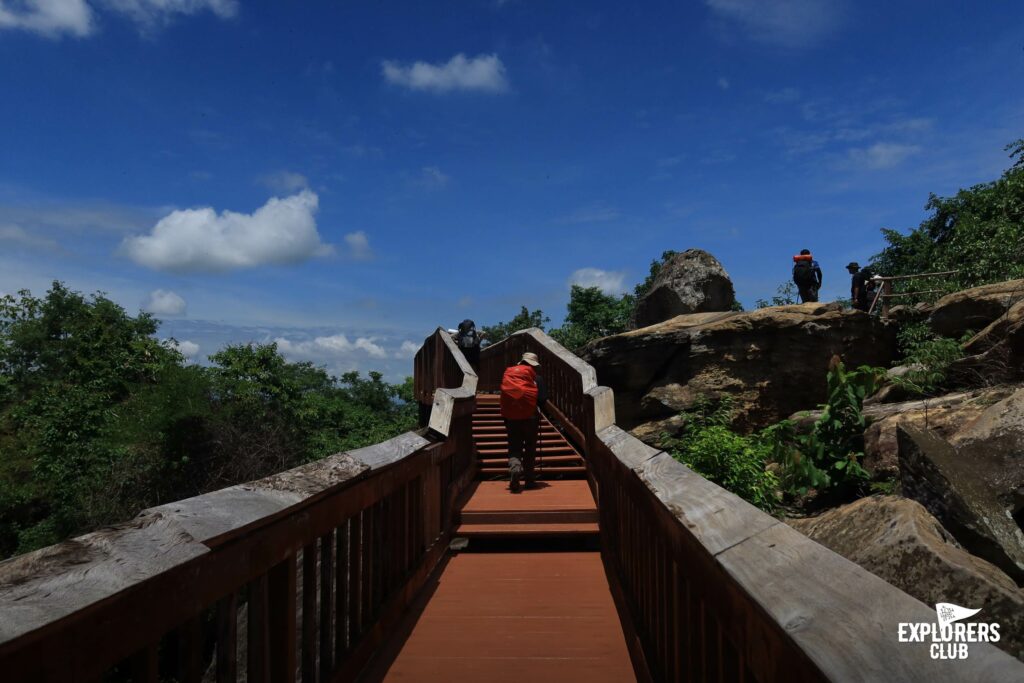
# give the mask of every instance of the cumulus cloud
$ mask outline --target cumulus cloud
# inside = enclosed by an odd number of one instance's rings
[[[308,179],[302,174],[285,170],[265,175],[259,179],[260,184],[273,191],[288,194],[303,190],[309,187]]]
[[[596,287],[606,294],[613,295],[622,294],[625,290],[623,284],[625,273],[621,271],[607,271],[596,268],[582,268],[573,272],[568,281],[569,286],[576,285],[586,288]]]
[[[0,243],[4,243],[34,249],[49,251],[59,251],[60,247],[57,242],[52,239],[31,233],[20,226],[11,224],[12,225],[0,225]]]
[[[406,340],[402,343],[399,349],[394,354],[394,358],[403,359],[413,358],[421,346],[414,342]]]
[[[307,360],[320,360],[349,355],[361,351],[374,358],[387,358],[387,352],[371,338],[361,337],[352,342],[343,333],[329,336],[322,336],[306,341],[293,341],[279,337],[274,340],[282,354],[291,358]]]
[[[318,196],[310,190],[305,190],[289,197],[272,199],[251,214],[223,211],[219,214],[211,207],[174,211],[160,220],[148,235],[127,237],[122,243],[120,251],[136,263],[152,269],[182,272],[221,272],[270,264],[292,264],[331,253],[334,248],[322,242],[316,226],[315,216],[318,206]]]
[[[920,146],[912,145],[880,142],[868,147],[849,149],[847,159],[853,166],[872,170],[887,169],[898,165],[911,156],[921,152]]]
[[[792,48],[808,47],[819,43],[837,30],[845,14],[843,0],[704,0],[707,5],[717,17],[728,25],[737,27],[750,38],[759,42]]]
[[[165,341],[166,344],[180,352],[186,359],[192,359],[198,354],[200,347],[198,344],[188,340],[180,340],[170,339]]]
[[[0,29],[24,30],[52,38],[68,35],[82,37],[89,35],[94,27],[92,10],[84,0],[26,0],[19,3],[0,3]]]
[[[151,292],[143,304],[143,309],[154,314],[159,315],[176,316],[185,314],[186,308],[186,301],[175,292],[161,289],[158,289]]]
[[[468,58],[460,52],[445,63],[435,64],[419,61],[408,65],[389,60],[382,62],[382,74],[387,82],[414,90],[441,93],[456,91],[505,92],[508,88],[504,65],[495,53]]]
[[[373,258],[373,252],[370,246],[368,238],[364,231],[356,231],[356,232],[345,234],[344,239],[348,248],[348,256],[356,260],[369,260]]]

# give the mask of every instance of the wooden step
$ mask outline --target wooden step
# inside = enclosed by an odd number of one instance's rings
[[[574,510],[519,510],[497,511],[461,511],[459,523],[466,524],[496,524],[500,525],[515,524],[558,524],[597,523],[598,517],[596,509],[580,509]],[[525,495],[530,495],[528,490]]]
[[[520,537],[580,537],[597,536],[599,532],[598,523],[562,523],[554,524],[546,523],[538,524],[534,523],[514,524],[461,524],[455,529],[454,536],[469,538]]]
[[[571,467],[562,466],[554,467],[543,466],[538,464],[538,476],[542,479],[545,475],[568,474],[582,474],[586,472],[585,466]],[[479,469],[480,476],[487,478],[500,478],[509,476],[509,470],[507,466],[503,467],[487,466]]]
[[[584,467],[582,459],[577,456],[559,456],[546,456],[536,462],[536,467],[544,468],[562,466],[569,466]],[[504,468],[507,472],[508,466],[508,457],[504,458],[488,458],[479,460],[480,466],[486,468]]]

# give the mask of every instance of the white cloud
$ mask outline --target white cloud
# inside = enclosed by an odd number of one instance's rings
[[[143,304],[143,309],[151,313],[158,315],[176,316],[185,314],[186,308],[186,301],[180,296],[174,292],[161,289],[158,289],[151,292]]]
[[[774,104],[783,104],[797,102],[800,98],[800,91],[792,87],[787,87],[777,91],[772,91],[765,94],[764,98],[766,102]]]
[[[219,215],[211,207],[174,211],[160,220],[148,235],[127,237],[123,242],[120,251],[139,264],[153,269],[183,272],[220,272],[269,264],[293,264],[331,253],[334,248],[322,242],[316,226],[315,216],[318,206],[318,196],[310,190],[306,190],[286,198],[272,198],[250,215],[223,210]]]
[[[370,246],[368,238],[364,231],[356,231],[356,232],[345,234],[344,239],[348,248],[348,255],[355,260],[369,260],[373,258],[373,252]]]
[[[750,38],[759,42],[793,48],[808,47],[817,44],[837,30],[845,14],[843,0],[704,0],[718,18],[731,25],[736,25]]]
[[[727,90],[730,88],[730,84],[729,80],[724,77],[720,77],[717,81],[717,86],[722,90]]]
[[[448,185],[450,177],[444,173],[436,166],[428,166],[422,168],[419,174],[414,181],[416,185],[429,189],[440,189]]]
[[[281,337],[273,339],[281,353],[290,358],[315,361],[349,355],[361,351],[374,358],[387,358],[387,352],[371,338],[359,337],[352,343],[343,333],[330,336],[321,336],[309,341],[292,341]]]
[[[308,179],[302,174],[285,170],[262,176],[258,181],[270,190],[286,194],[293,193],[305,189],[309,187]]]
[[[606,294],[616,295],[625,291],[623,284],[625,273],[621,271],[607,271],[595,268],[582,268],[573,272],[568,281],[569,286],[576,285],[587,288],[596,287]]]
[[[68,35],[79,37],[89,36],[95,32],[94,8],[84,0],[16,0],[12,3],[0,2],[0,29],[24,30],[52,38]],[[114,13],[126,16],[143,28],[149,30],[168,23],[177,15],[190,15],[208,11],[224,19],[235,17],[239,8],[238,0],[98,0],[92,4]]]
[[[461,53],[451,58],[447,63],[434,64],[418,61],[410,65],[405,65],[390,60],[382,62],[382,75],[390,83],[415,90],[443,93],[458,90],[492,92],[502,92],[508,89],[504,65],[496,54],[476,56],[470,59]]]
[[[877,143],[868,147],[862,148],[855,148],[848,150],[848,160],[853,166],[872,170],[887,169],[898,165],[908,158],[921,151],[920,146],[891,143]]]
[[[192,341],[170,339],[165,341],[166,344],[180,352],[186,359],[192,359],[199,353],[200,346]]]
[[[421,345],[411,341],[403,341],[399,349],[394,354],[394,358],[403,359],[413,358],[419,349]]]
[[[9,5],[0,1],[0,29],[13,29],[30,31],[51,38],[57,38],[64,34],[80,37],[88,36],[94,29],[92,10],[84,0],[25,0]]]
[[[223,19],[228,19],[237,15],[239,7],[237,0],[100,0],[101,4],[109,10],[125,15],[144,28],[152,28],[169,23],[177,15],[191,15],[209,11]]]
[[[48,251],[59,251],[60,247],[57,242],[52,239],[33,234],[18,225],[9,224],[11,225],[0,225],[0,243],[4,243],[36,249]]]

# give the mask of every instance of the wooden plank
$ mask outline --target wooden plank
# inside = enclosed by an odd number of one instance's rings
[[[216,677],[217,683],[236,683],[237,675],[237,633],[238,611],[238,592],[233,592],[218,602],[217,611],[216,671]]]
[[[662,452],[644,443],[616,425],[613,425],[602,430],[597,434],[597,438],[601,441],[622,464],[631,469],[638,467]]]
[[[391,465],[429,445],[429,441],[414,432],[407,432],[389,440],[363,448],[348,452],[349,456],[355,461],[364,465],[372,471]]]
[[[326,681],[330,679],[334,664],[333,655],[333,647],[334,641],[332,611],[334,604],[334,569],[335,549],[333,532],[320,537],[320,608],[319,631],[320,638],[319,653],[319,659],[320,681]]]
[[[248,605],[247,644],[247,682],[252,683],[267,683],[269,679],[269,654],[270,650],[268,620],[268,580],[266,575],[257,578],[249,584]]]
[[[296,559],[293,555],[289,557],[272,569],[268,577],[268,639],[270,651],[270,680],[276,683],[295,683],[296,674],[296,615],[297,578]]]
[[[971,644],[969,659],[956,661],[931,659],[928,643],[898,643],[899,622],[935,622],[934,610],[782,523],[767,529],[720,554],[717,559],[733,579],[778,629],[779,649],[771,653],[771,661],[760,660],[759,680],[792,680],[799,671],[811,665],[829,680],[891,680],[931,682],[948,679],[1005,681],[1021,679],[1024,664],[989,644]],[[794,655],[783,655],[781,648],[789,649]],[[751,638],[743,644],[750,647]]]
[[[301,679],[303,683],[316,683],[317,650],[318,640],[317,615],[317,564],[318,550],[316,541],[305,546],[302,553],[303,571],[302,588],[302,600],[303,604],[302,625]]]
[[[336,588],[336,605],[335,644],[336,660],[340,661],[349,647],[349,593],[350,587],[348,578],[350,557],[349,520],[345,520],[337,529]]]
[[[635,471],[643,483],[671,513],[701,544],[709,554],[716,554],[762,531],[778,524],[778,520],[766,514],[737,496],[698,475],[666,453],[661,453],[640,465]]]
[[[131,676],[133,683],[159,683],[159,643],[153,643],[133,655],[130,662]],[[230,683],[235,683],[234,678]]]
[[[184,683],[199,683],[203,674],[203,633],[201,616],[195,616],[184,623],[177,631],[178,655],[178,680]]]

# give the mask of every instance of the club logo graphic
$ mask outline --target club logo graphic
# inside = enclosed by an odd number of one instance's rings
[[[975,622],[966,622],[962,621],[980,613],[981,609],[967,608],[952,603],[940,602],[935,605],[937,619],[936,623],[926,622],[900,622],[898,632],[898,638],[900,643],[930,643],[929,651],[932,659],[968,659],[970,643],[994,643],[1000,641],[999,623]]]

